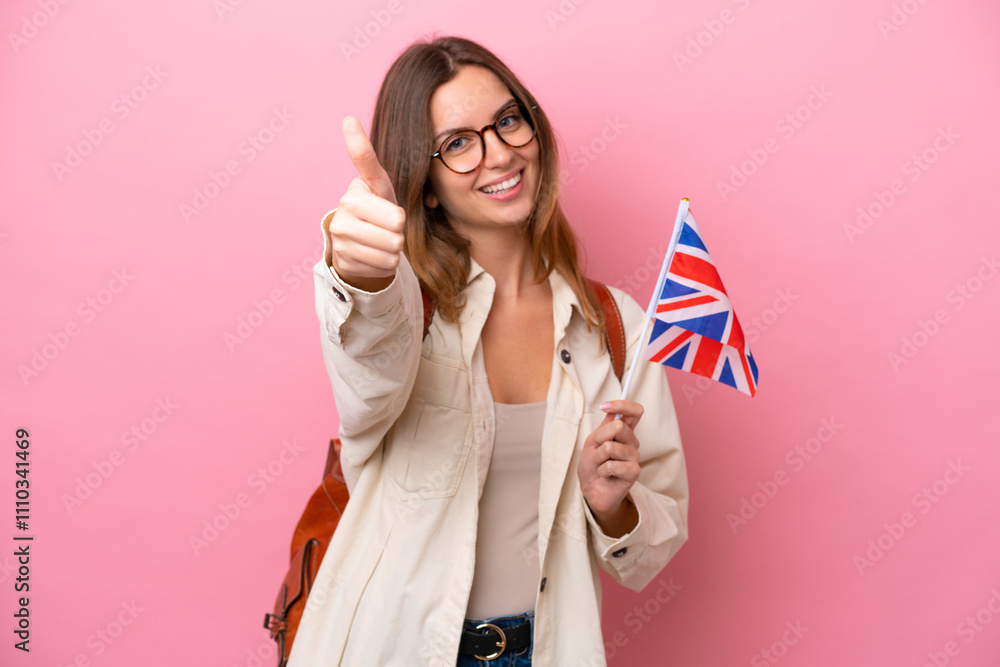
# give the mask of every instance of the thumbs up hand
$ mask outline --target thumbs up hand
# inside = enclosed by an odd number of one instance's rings
[[[369,292],[381,291],[391,283],[399,264],[404,242],[403,230],[405,211],[397,205],[394,189],[387,173],[379,162],[371,143],[358,120],[348,116],[343,123],[343,132],[348,154],[358,174],[340,200],[338,208],[329,225],[329,243],[332,253],[332,264],[338,275],[350,285]]]

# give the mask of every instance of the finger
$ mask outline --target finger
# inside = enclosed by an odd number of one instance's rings
[[[616,420],[609,414],[606,419],[593,433],[595,444],[599,447],[605,443],[613,441],[638,447],[638,441],[633,430],[625,420]]]
[[[372,263],[365,263],[353,258],[335,258],[333,260],[334,270],[346,281],[353,285],[350,280],[357,279],[377,279],[389,277],[394,274],[395,269],[391,269],[378,265],[376,261],[372,259]],[[387,265],[391,262],[387,260],[383,265]]]
[[[630,444],[613,441],[608,441],[598,448],[594,454],[594,461],[598,466],[607,461],[615,460],[619,461],[634,462],[639,460],[639,455],[637,447]]]
[[[333,260],[338,273],[359,277],[385,277],[394,273],[400,262],[400,253],[388,252],[347,241],[342,241],[340,247],[334,250]]]
[[[395,204],[397,203],[391,180],[379,161],[372,145],[360,122],[352,116],[348,116],[343,121],[342,128],[347,151],[354,166],[360,176],[375,194]]]
[[[355,226],[344,230],[339,230],[330,236],[332,251],[337,254],[357,252],[361,247],[388,254],[399,255],[403,248],[403,240],[400,234],[394,233],[364,221],[358,221]]]
[[[340,200],[338,212],[343,208],[343,212],[351,214],[356,219],[372,223],[397,234],[401,234],[405,220],[405,211],[397,205],[371,191],[369,185],[359,177],[354,180]],[[335,216],[331,224],[331,229],[346,228],[349,224],[347,216],[339,217]]]
[[[601,404],[600,409],[615,419],[622,419],[627,422],[631,428],[635,428],[643,414],[644,410],[642,405],[633,401],[623,400],[613,400]]]
[[[598,474],[604,478],[616,478],[632,482],[639,478],[636,464],[632,462],[621,461],[617,460],[609,460],[598,467]]]

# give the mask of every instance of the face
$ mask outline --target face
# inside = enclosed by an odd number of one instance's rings
[[[450,170],[438,159],[432,159],[429,174],[431,189],[424,202],[431,208],[442,207],[448,220],[455,229],[467,236],[478,228],[515,227],[525,222],[531,214],[540,177],[539,143],[537,136],[528,144],[519,148],[513,148],[502,142],[493,130],[485,132],[486,155],[479,169],[467,174],[459,174]],[[478,66],[463,66],[454,78],[437,89],[430,99],[430,113],[434,134],[434,150],[454,131],[466,129],[478,130],[495,122],[498,113],[515,100],[512,93],[492,71]]]

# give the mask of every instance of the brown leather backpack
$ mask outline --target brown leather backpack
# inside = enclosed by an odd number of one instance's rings
[[[331,438],[322,483],[310,498],[292,536],[290,565],[276,599],[273,612],[265,614],[264,625],[278,645],[278,667],[285,667],[304,608],[322,559],[349,499],[348,491],[343,475],[340,460],[341,442]],[[605,336],[616,375],[620,382],[623,376],[626,348],[623,323],[620,312],[608,288],[601,282],[590,280],[591,285],[599,297],[605,321]],[[428,294],[422,290],[424,321],[424,337],[427,333],[435,307]]]

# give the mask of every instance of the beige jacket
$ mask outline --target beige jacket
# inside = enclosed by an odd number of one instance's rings
[[[367,293],[348,286],[332,273],[328,247],[325,259],[315,265],[316,308],[321,327],[321,343],[339,414],[343,469],[352,496],[320,568],[291,652],[289,667],[454,666],[473,575],[479,499],[489,465],[494,435],[494,414],[479,335],[491,306],[495,284],[491,276],[473,261],[459,324],[446,323],[436,314],[423,341],[422,303],[417,278],[404,257],[391,285],[379,293]],[[576,473],[584,441],[603,419],[599,403],[620,397],[621,389],[599,331],[587,329],[573,290],[556,271],[551,276],[556,344],[543,437],[537,548],[541,572],[535,609],[534,665],[606,665],[600,615],[600,567],[622,585],[639,591],[656,576],[687,539],[688,487],[677,422],[663,367],[640,360],[630,397],[646,408],[637,430],[642,473],[630,492],[641,518],[632,532],[616,540],[603,533],[585,504]],[[636,347],[645,312],[621,290],[613,290],[625,323],[628,360]],[[324,239],[331,216],[323,220]]]

